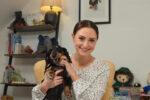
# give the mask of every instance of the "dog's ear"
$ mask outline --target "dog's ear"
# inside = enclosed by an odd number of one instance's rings
[[[50,57],[52,50],[51,48],[46,54],[45,61],[46,62],[45,71],[50,67],[47,65],[50,65],[50,61],[51,63],[50,58]]]
[[[67,58],[69,63],[72,63],[71,59],[67,50],[67,49],[62,47],[64,54]]]

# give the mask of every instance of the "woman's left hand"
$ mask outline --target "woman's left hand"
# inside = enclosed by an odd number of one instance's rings
[[[78,79],[79,79],[79,77],[74,70],[71,65],[68,61],[66,56],[62,56],[61,58],[60,65],[61,65],[65,66],[67,71],[71,77],[73,81],[74,81]]]

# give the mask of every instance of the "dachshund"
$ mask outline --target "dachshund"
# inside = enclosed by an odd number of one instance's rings
[[[54,79],[55,75],[55,72],[60,69],[64,69],[63,70],[62,72],[58,74],[58,76],[62,76],[63,78],[63,83],[55,87],[48,90],[46,95],[44,99],[42,100],[62,100],[61,96],[63,91],[64,91],[66,96],[68,100],[71,100],[72,98],[71,90],[72,84],[72,80],[68,73],[67,72],[66,67],[64,66],[60,66],[59,64],[61,60],[61,57],[66,56],[68,62],[72,64],[71,59],[67,50],[67,49],[58,45],[56,46],[55,46],[50,50],[49,51],[46,55],[46,59],[45,59],[46,61],[45,74],[49,77],[47,78]]]

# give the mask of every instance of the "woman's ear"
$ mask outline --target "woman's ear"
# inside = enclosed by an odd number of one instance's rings
[[[75,36],[72,32],[72,39],[74,43],[74,38]]]

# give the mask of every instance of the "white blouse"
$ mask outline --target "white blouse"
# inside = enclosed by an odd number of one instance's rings
[[[82,70],[79,70],[72,66],[73,68],[80,77],[79,79],[73,82],[72,87],[73,85],[72,89],[73,95],[73,100],[101,100],[102,97],[105,92],[105,90],[107,83],[110,72],[110,70],[108,66],[104,61],[95,59],[93,63],[89,66],[86,68]],[[46,96],[40,91],[39,86],[41,85],[39,85],[35,86],[32,90],[32,100],[44,100],[42,99]],[[67,100],[64,96],[64,92],[62,95],[62,100]]]

